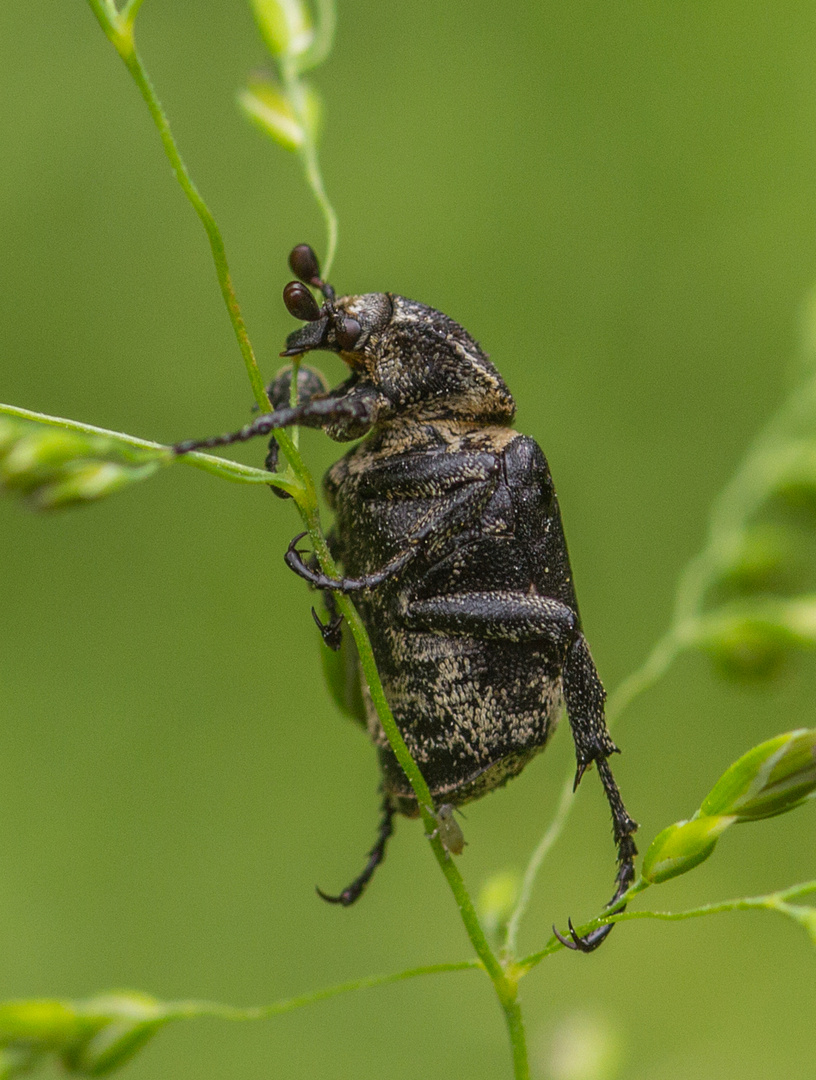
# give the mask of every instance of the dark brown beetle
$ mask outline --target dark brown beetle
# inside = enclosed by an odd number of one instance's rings
[[[288,565],[328,598],[329,623],[318,622],[327,645],[344,655],[345,685],[335,693],[342,706],[366,726],[379,751],[384,798],[379,837],[363,873],[338,896],[324,898],[347,906],[357,899],[383,857],[396,813],[417,816],[416,798],[389,745],[361,680],[353,645],[333,611],[330,589],[350,594],[368,631],[390,708],[438,806],[459,806],[504,784],[547,744],[565,703],[578,758],[575,785],[594,761],[610,806],[619,863],[615,903],[633,880],[636,824],[627,813],[607,760],[615,750],[604,720],[604,692],[582,630],[556,495],[546,459],[535,441],[511,428],[516,406],[505,382],[474,339],[456,322],[428,306],[388,292],[340,297],[321,279],[317,259],[307,244],[293,250],[289,263],[298,278],[283,290],[287,310],[307,324],[289,335],[284,357],[320,350],[338,353],[350,369],[350,377],[327,395],[319,392],[291,408],[279,385],[274,409],[234,434],[177,445],[177,453],[241,441],[292,424],[320,428],[336,441],[362,440],[327,472],[323,487],[336,519],[329,545],[345,576],[333,581],[301,557],[296,536],[285,557]],[[581,940],[571,928],[570,947],[590,952],[608,935],[609,925]],[[319,307],[307,285],[321,290],[324,303]]]

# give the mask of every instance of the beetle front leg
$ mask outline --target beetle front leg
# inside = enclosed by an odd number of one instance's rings
[[[384,859],[387,842],[393,833],[393,819],[396,812],[389,797],[385,796],[382,805],[382,814],[378,830],[378,837],[377,841],[368,854],[368,860],[362,873],[345,889],[339,894],[334,896],[326,894],[319,887],[315,888],[319,896],[328,903],[337,904],[347,907],[354,903],[361,895],[377,868]]]
[[[370,386],[358,385],[340,396],[313,399],[301,405],[277,409],[273,412],[263,414],[237,431],[201,440],[189,440],[175,444],[172,449],[176,455],[247,441],[257,436],[267,435],[274,430],[292,426],[302,426],[324,429],[331,437],[344,441],[360,437],[367,433],[376,419],[383,402],[382,396]]]

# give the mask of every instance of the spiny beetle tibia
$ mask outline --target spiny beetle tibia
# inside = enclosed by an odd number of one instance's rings
[[[337,663],[333,690],[341,706],[367,728],[379,751],[384,798],[378,840],[361,875],[338,896],[323,898],[347,906],[358,898],[384,856],[395,813],[417,816],[417,801],[389,745],[362,682],[354,646],[333,609],[331,590],[351,595],[369,634],[388,703],[437,804],[461,805],[504,784],[547,744],[565,702],[577,755],[576,785],[594,761],[610,806],[619,864],[614,904],[633,880],[636,825],[625,809],[607,760],[616,749],[604,721],[605,694],[582,630],[557,500],[546,459],[536,442],[511,428],[516,404],[501,377],[474,339],[459,324],[430,307],[387,292],[340,297],[321,279],[317,257],[308,245],[299,245],[289,257],[296,278],[283,289],[287,310],[307,324],[289,335],[283,357],[294,357],[317,349],[337,353],[350,369],[350,377],[329,393],[307,372],[298,379],[302,397],[295,407],[287,405],[290,378],[281,375],[271,387],[274,409],[233,434],[177,445],[177,453],[241,441],[292,425],[320,428],[337,441],[362,440],[327,472],[323,487],[336,519],[329,545],[345,576],[332,580],[298,551],[296,536],[285,555],[287,565],[317,589],[326,591],[327,623],[314,616]],[[590,952],[608,935],[607,925],[580,939],[570,925],[569,947]],[[274,469],[277,455],[273,446],[267,464]],[[323,294],[320,307],[308,286]]]

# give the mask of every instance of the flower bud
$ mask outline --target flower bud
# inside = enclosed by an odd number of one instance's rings
[[[794,910],[788,909],[788,914],[792,917],[805,929],[814,945],[816,945],[816,909],[808,906],[796,906]]]
[[[644,858],[642,876],[651,883],[658,883],[688,871],[708,858],[721,834],[732,824],[759,820],[792,810],[816,794],[816,729],[800,729],[766,741],[745,754],[724,773],[692,819],[674,824],[663,830],[651,844]]]
[[[0,465],[0,479],[6,486],[28,490],[57,475],[62,467],[76,459],[104,453],[109,449],[109,441],[85,436],[56,428],[37,427],[33,429],[27,425],[24,431],[19,432],[14,444],[6,452]]]
[[[753,601],[749,604],[730,605],[705,618],[697,642],[710,653],[726,674],[733,677],[760,678],[775,674],[792,650],[816,647],[816,596],[808,595],[789,600],[771,598]]]
[[[505,869],[494,874],[483,883],[478,894],[476,906],[480,921],[488,936],[492,936],[507,922],[517,902],[521,880],[519,875],[515,870]]]
[[[258,79],[251,82],[247,88],[239,94],[238,101],[241,108],[249,119],[266,134],[287,150],[296,151],[302,146],[306,133],[316,137],[320,116],[320,100],[315,90],[306,83],[303,87],[303,114],[298,118],[290,102],[276,85],[267,80]]]
[[[269,83],[255,82],[239,94],[239,105],[250,120],[275,141],[286,149],[292,151],[298,150],[304,140],[303,128],[298,122],[289,103],[280,91]]]
[[[743,534],[728,566],[720,574],[720,584],[741,594],[772,590],[780,591],[793,587],[802,559],[796,536],[791,529],[770,523],[761,523],[748,528]]]
[[[56,1054],[67,1071],[89,1075],[102,1075],[121,1065],[136,1053],[158,1029],[172,1019],[153,998],[139,993],[110,995],[81,1002],[50,1000],[7,1001],[0,1006],[0,1078],[18,1076],[47,1053]]]
[[[0,461],[8,450],[12,447],[19,437],[20,429],[18,424],[8,417],[0,416]]]
[[[110,462],[75,462],[63,469],[59,478],[32,491],[30,501],[38,509],[48,510],[98,500],[150,476],[160,468],[160,462],[154,461],[138,466],[128,466]]]
[[[816,729],[799,729],[767,741],[750,750],[727,770],[703,802],[701,808],[702,814],[720,814],[733,815],[737,821],[743,822],[775,816],[793,809],[816,793]]]
[[[777,496],[784,502],[796,509],[812,510],[816,501],[816,443],[811,439],[801,439],[789,443],[785,449],[774,489]]]
[[[170,1018],[163,1013],[155,1000],[147,995],[133,993],[94,999],[86,1003],[84,1008],[90,1013],[103,1020],[89,1039],[73,1047],[63,1055],[63,1064],[70,1071],[92,1076],[103,1075],[121,1066],[137,1053]]]
[[[581,1010],[564,1017],[550,1034],[547,1044],[546,1057],[542,1062],[545,1066],[545,1075],[551,1080],[612,1080],[619,1075],[622,1062],[622,1047],[617,1027],[606,1017]]]
[[[666,828],[655,838],[645,855],[642,870],[642,877],[653,885],[687,872],[707,859],[714,849],[721,834],[734,822],[735,818],[724,816],[696,816],[690,820],[678,822]]]
[[[57,1000],[36,999],[32,1000],[7,1001],[0,1005],[0,1047],[11,1047],[20,1044],[51,1050],[59,1049],[86,1035],[89,1031],[86,1020],[79,1016],[72,1003]]]
[[[306,51],[312,43],[314,36],[309,10],[303,0],[250,0],[258,27],[271,54],[276,57],[284,56],[295,57]]]
[[[25,1047],[14,1047],[12,1048],[0,1049],[0,1080],[11,1080],[15,1077],[31,1074],[37,1067],[44,1055],[43,1051]]]
[[[757,619],[743,618],[723,622],[716,636],[712,636],[704,645],[722,674],[731,679],[761,680],[777,675],[787,659],[793,644],[789,636],[782,628]]]

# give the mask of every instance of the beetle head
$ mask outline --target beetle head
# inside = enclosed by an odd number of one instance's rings
[[[288,336],[283,356],[292,356],[315,350],[335,351],[349,365],[357,383],[366,383],[378,391],[384,401],[380,421],[404,415],[418,420],[453,419],[506,424],[513,419],[515,404],[501,376],[473,338],[462,327],[442,313],[422,304],[391,293],[374,293],[336,298],[333,289],[320,278],[317,258],[307,245],[299,245],[290,255],[290,266],[301,280],[290,282],[284,290],[284,301],[291,315],[306,321],[306,325]],[[322,307],[318,305],[306,285],[319,289],[325,298]]]

